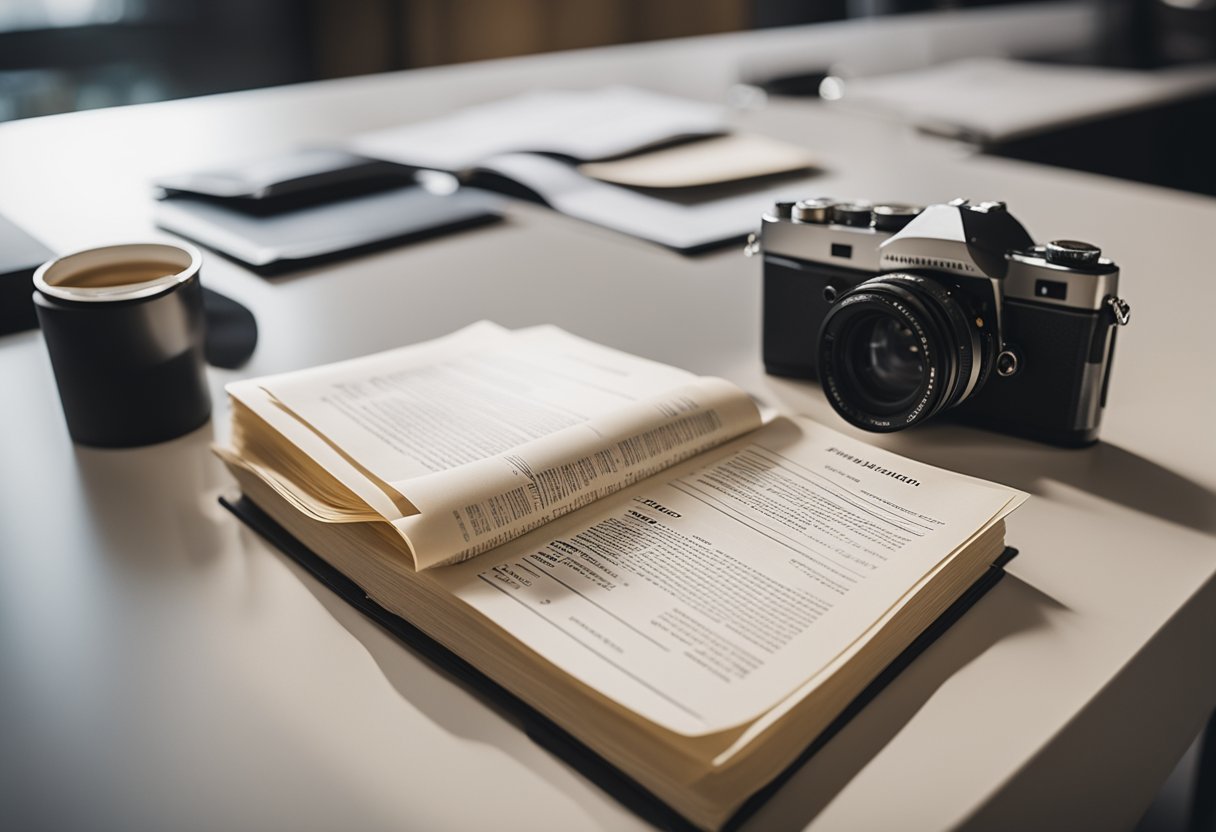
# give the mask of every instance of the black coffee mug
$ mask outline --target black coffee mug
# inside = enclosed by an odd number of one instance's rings
[[[204,308],[199,273],[202,257],[195,248],[182,244],[141,243],[94,248],[65,256],[42,265],[34,274],[34,303],[53,367],[69,432],[75,443],[101,447],[130,447],[155,443],[179,436],[203,425],[210,417],[211,405],[204,369]]]

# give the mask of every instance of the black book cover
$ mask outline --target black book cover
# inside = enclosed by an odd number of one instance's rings
[[[233,502],[220,498],[221,504],[253,530],[312,574],[316,579],[442,671],[455,678],[519,722],[532,740],[568,764],[627,808],[659,828],[679,832],[694,832],[697,827],[558,725],[405,620],[372,601],[360,587],[304,545],[245,496]],[[805,750],[777,777],[750,797],[723,826],[724,831],[737,829],[788,781],[806,761],[816,753],[901,672],[1005,575],[1004,567],[1016,554],[1016,549],[1006,548],[996,563],[861,692],[821,734],[811,740]]]
[[[32,299],[33,289],[32,276],[38,266],[54,257],[52,252],[26,232],[4,217],[0,215],[0,335],[36,328],[38,324]]]

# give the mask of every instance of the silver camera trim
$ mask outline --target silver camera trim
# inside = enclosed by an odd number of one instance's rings
[[[762,218],[761,251],[766,254],[857,269],[874,271],[876,276],[880,267],[879,246],[894,234],[890,232],[880,231],[872,227],[866,228],[829,224],[801,222],[765,214]],[[851,246],[852,257],[843,257],[831,254],[832,244]]]
[[[1003,322],[1003,300],[1012,299],[1095,313],[1101,312],[1107,297],[1117,297],[1119,270],[1108,258],[1099,259],[1096,264],[1106,270],[1079,269],[1047,261],[1042,245],[1030,251],[1013,251],[1006,253],[1007,272],[1000,279],[985,274],[972,259],[956,212],[961,205],[929,206],[916,220],[915,235],[905,234],[906,228],[893,232],[828,223],[811,223],[764,214],[757,249],[769,255],[872,272],[872,276],[912,269],[928,269],[968,278],[987,278],[993,282],[998,334]],[[1066,284],[1064,299],[1035,294],[1036,281],[1046,279]],[[850,257],[832,254],[832,244],[850,246]],[[933,211],[948,206],[956,211]]]
[[[1108,377],[1115,328],[1128,323],[1130,310],[1118,294],[1119,268],[1094,248],[1094,259],[1076,263],[1049,261],[1047,246],[1033,243],[1026,230],[1010,215],[1008,224],[995,217],[969,223],[965,212],[1007,213],[1004,203],[975,203],[959,200],[930,206],[898,231],[799,220],[770,213],[763,215],[760,231],[749,240],[748,254],[763,253],[767,259],[790,261],[789,265],[826,266],[858,273],[857,286],[882,275],[921,271],[989,281],[995,307],[991,312],[996,348],[1011,355],[1015,363],[1001,376],[1017,375],[1024,367],[1016,347],[1005,343],[1004,317],[1006,301],[1070,311],[1083,315],[1106,315],[1108,306],[1112,325],[1107,327],[1100,361],[1084,360],[1072,430],[1087,433],[1096,429],[1102,408],[1102,391]],[[850,245],[848,258],[832,253],[833,245]],[[978,362],[973,362],[968,396],[977,380]],[[1062,283],[1063,291],[1053,291],[1039,281]]]
[[[1117,296],[1119,271],[1110,260],[1103,258],[1098,261],[1099,266],[1110,267],[1110,271],[1100,272],[1078,270],[1067,266],[1050,263],[1040,251],[1012,252],[1007,255],[1009,266],[1003,285],[1006,298],[1032,302],[1096,313],[1101,312],[1107,297]],[[1036,294],[1035,287],[1038,280],[1050,280],[1066,284],[1065,298],[1061,299]]]

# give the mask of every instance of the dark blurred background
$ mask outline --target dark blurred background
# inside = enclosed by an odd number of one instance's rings
[[[0,121],[66,111],[532,53],[869,16],[993,4],[1002,0],[571,0],[0,0]],[[1215,40],[1216,0],[1093,0],[1101,3],[1108,30],[1098,62],[1114,65],[1144,66],[1209,57]],[[1170,16],[1184,18],[1183,24],[1169,24]]]

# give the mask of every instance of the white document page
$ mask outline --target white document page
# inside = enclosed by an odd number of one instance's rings
[[[718,134],[726,129],[721,107],[629,87],[609,87],[582,91],[556,90],[534,92],[469,108],[435,120],[366,133],[353,139],[351,148],[365,155],[418,167],[455,172],[467,171],[493,155],[515,151],[550,152],[588,161],[620,155],[679,138]]]
[[[683,735],[704,735],[750,722],[798,689],[868,632],[924,578],[978,531],[1008,513],[1026,497],[1019,491],[927,466],[868,446],[809,421],[784,419],[639,486],[628,489],[478,559],[428,574],[558,667],[653,722]]]
[[[485,323],[438,341],[326,367],[230,386],[229,392],[277,428],[297,446],[389,520],[410,544],[418,569],[470,557],[669,466],[757,427],[762,419],[752,399],[735,386],[593,344],[548,326],[512,333]]]
[[[762,419],[755,405],[739,388],[722,380],[707,378],[607,412],[504,453],[395,485],[419,511],[393,522],[414,549],[416,566],[421,569],[465,559],[478,555],[673,465],[758,427]]]
[[[845,81],[845,94],[834,106],[896,116],[931,133],[983,141],[1005,140],[1070,123],[1153,105],[1216,87],[1216,68],[1206,65],[1147,71],[1034,63],[1001,58],[970,58],[914,71]]]
[[[799,178],[776,185],[767,184],[720,198],[705,197],[703,201],[685,202],[661,198],[589,178],[562,161],[533,154],[518,153],[496,156],[482,163],[480,168],[492,171],[524,185],[543,197],[550,206],[562,213],[679,250],[691,249],[743,237],[759,227],[762,214],[776,202],[802,199],[817,186],[813,177]]]
[[[423,366],[432,361],[456,361],[467,354],[503,349],[513,338],[512,332],[500,326],[484,320],[442,338],[378,354],[273,376],[241,381],[227,385],[226,392],[265,421],[305,454],[349,488],[385,519],[392,520],[406,513],[389,489],[353,457],[283,406],[270,391],[271,387],[292,390],[314,384],[323,391],[344,378],[363,380],[387,367],[409,368]],[[293,489],[286,488],[277,476],[264,469],[261,475],[283,495],[297,504]],[[363,441],[364,455],[377,451],[375,443],[363,437],[355,437]]]

